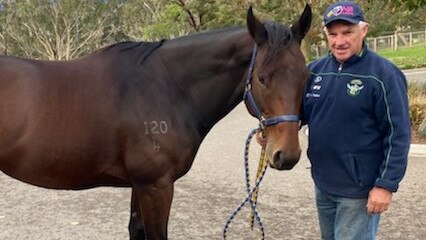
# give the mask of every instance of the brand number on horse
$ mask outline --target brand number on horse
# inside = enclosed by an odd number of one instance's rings
[[[168,126],[166,122],[164,121],[149,121],[151,122],[144,121],[145,130],[145,134],[147,135],[154,134],[163,134],[167,133],[168,129]]]

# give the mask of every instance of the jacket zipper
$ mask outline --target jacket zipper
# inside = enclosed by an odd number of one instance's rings
[[[337,75],[336,78],[335,76],[336,82],[334,84],[334,91],[332,97],[333,95],[332,99],[334,99],[336,94],[337,94],[337,91],[339,87],[338,84],[339,86],[339,80],[341,72],[343,68],[343,64],[339,64]]]
[[[340,74],[343,68],[343,66],[341,63],[338,68],[338,76],[340,76]]]

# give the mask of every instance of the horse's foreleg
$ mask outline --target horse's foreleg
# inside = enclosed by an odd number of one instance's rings
[[[145,240],[146,238],[143,222],[142,215],[139,207],[139,203],[137,199],[136,195],[133,189],[132,190],[131,202],[131,206],[130,219],[128,228],[129,230],[130,240]]]
[[[144,228],[147,239],[152,240],[167,240],[167,227],[173,195],[173,183],[165,185],[162,183],[160,188],[157,184],[153,184],[142,186],[134,186],[133,189],[139,204],[140,211],[142,212]]]

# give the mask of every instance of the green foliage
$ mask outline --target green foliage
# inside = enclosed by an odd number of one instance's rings
[[[216,17],[216,22],[212,23],[212,28],[216,29],[219,28],[225,27],[232,26],[242,25],[244,20],[243,16],[240,14],[235,13],[234,9],[229,5],[220,5],[217,10]]]
[[[163,11],[159,15],[157,21],[151,24],[146,26],[143,30],[144,39],[152,40],[156,40],[164,38],[171,38],[183,35],[189,32],[185,27],[186,14],[182,9],[175,5],[167,5]]]
[[[386,4],[391,6],[395,8],[404,8],[409,10],[413,10],[426,6],[426,1],[424,0],[381,0],[382,4]],[[371,3],[377,1],[375,0],[368,0],[367,2]]]
[[[381,51],[377,53],[388,59],[394,63],[400,68],[403,69],[408,69],[426,67],[426,47],[425,47],[419,46],[421,47],[405,48],[401,48],[396,51],[391,50]]]

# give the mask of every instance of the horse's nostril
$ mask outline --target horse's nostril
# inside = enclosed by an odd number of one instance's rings
[[[273,163],[271,166],[279,170],[289,170],[293,168],[297,163],[299,160],[300,154],[297,156],[290,156],[286,155],[284,151],[276,151],[273,157]]]
[[[274,156],[274,162],[275,164],[279,164],[280,166],[280,162],[281,163],[281,165],[284,160],[284,153],[281,151],[277,151]]]

